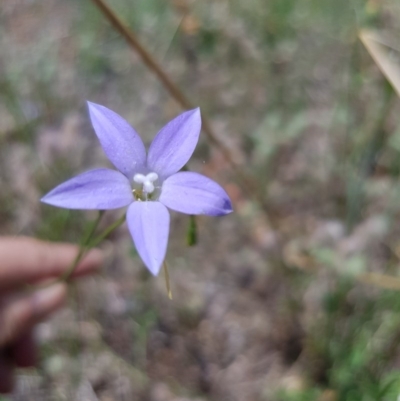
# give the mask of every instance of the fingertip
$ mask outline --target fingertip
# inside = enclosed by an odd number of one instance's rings
[[[98,266],[102,264],[104,255],[102,250],[97,248],[94,248],[89,251],[86,256],[87,261],[94,265]]]
[[[75,245],[63,243],[53,243],[41,241],[33,238],[23,237],[16,238],[6,237],[0,239],[0,254],[3,256],[0,264],[0,290],[5,289],[10,289],[21,286],[22,284],[39,282],[54,277],[62,276],[68,269],[79,252],[79,247]],[[82,275],[90,273],[97,269],[103,262],[103,254],[101,250],[97,249],[90,250],[77,267],[75,275]]]
[[[42,320],[44,318],[62,306],[65,301],[67,293],[67,288],[66,284],[62,283],[57,283],[48,287],[38,291],[32,296],[33,318],[35,322]]]
[[[96,248],[89,251],[78,265],[74,273],[74,276],[78,275],[82,275],[89,274],[93,272],[99,268],[103,264],[104,258],[104,254],[102,250]]]
[[[61,307],[66,299],[67,291],[67,286],[63,283],[57,283],[36,292],[32,295],[22,297],[10,300],[3,309],[1,318],[3,323],[0,332],[0,346],[9,345],[16,339],[28,332],[36,324],[46,318],[56,310]]]

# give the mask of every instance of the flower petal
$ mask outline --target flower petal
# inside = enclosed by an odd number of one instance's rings
[[[180,172],[171,176],[165,180],[162,186],[161,193],[159,201],[168,207],[176,211],[188,214],[205,214],[215,216],[224,215],[233,212],[230,198],[222,187],[214,181],[200,174],[192,172]]]
[[[142,169],[145,164],[146,158],[146,153],[144,145],[140,137],[127,121],[111,110],[103,106],[94,103],[88,102],[90,116],[92,124],[105,153],[114,166],[126,176],[131,179],[134,173]]]
[[[164,126],[158,133],[154,139],[149,149],[147,162],[148,168],[165,178],[179,171],[188,161],[193,153],[198,141],[201,128],[201,122],[200,109],[198,108],[183,113]]]
[[[170,218],[169,213],[165,206],[159,202],[145,201],[138,201],[131,204],[127,213],[127,223],[137,250],[144,263],[153,275],[157,276],[165,258],[168,240]]]
[[[124,175],[117,171],[106,169],[96,169],[81,174],[59,185],[42,198],[41,201],[54,206],[71,209],[94,209],[101,210],[114,209],[126,206],[134,201],[129,181]]]

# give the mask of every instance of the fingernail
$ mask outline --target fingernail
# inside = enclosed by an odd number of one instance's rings
[[[66,284],[58,283],[37,292],[33,296],[34,314],[39,317],[47,315],[61,306],[66,296]]]
[[[114,244],[110,241],[104,241],[102,245],[103,259],[103,265],[106,266],[110,264],[114,257],[115,249],[115,248]]]
[[[104,254],[102,250],[97,248],[93,249],[91,249],[83,259],[83,260],[87,266],[91,267],[91,268],[99,266],[103,264],[104,262]]]

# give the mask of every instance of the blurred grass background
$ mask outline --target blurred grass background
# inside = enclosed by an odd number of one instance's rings
[[[393,46],[386,49],[394,65],[400,60],[396,48],[400,31],[400,3],[393,0],[107,0],[110,5],[194,104],[199,106],[242,171],[250,175],[266,203],[268,215],[240,185],[229,164],[203,136],[189,167],[220,182],[233,198],[235,213],[221,219],[198,218],[199,244],[187,249],[184,239],[189,222],[186,216],[173,214],[168,257],[174,300],[168,301],[162,277],[151,279],[135,253],[125,226],[118,230],[104,245],[109,257],[101,275],[76,287],[68,308],[37,329],[42,351],[39,369],[21,372],[13,400],[107,400],[352,401],[398,400],[400,393],[400,298],[399,291],[400,227],[400,151],[399,98],[357,37],[360,29],[376,29]],[[0,234],[29,235],[51,240],[78,242],[94,214],[57,209],[38,203],[44,193],[73,174],[108,163],[90,125],[85,103],[87,99],[108,106],[130,121],[147,143],[166,122],[182,110],[90,0],[2,0],[0,10]],[[107,212],[104,224],[111,222],[122,212]]]

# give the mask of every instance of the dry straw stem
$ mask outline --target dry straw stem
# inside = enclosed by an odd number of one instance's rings
[[[115,29],[123,36],[128,43],[140,56],[145,64],[159,79],[174,99],[185,109],[189,109],[194,107],[189,100],[172,80],[162,67],[139,41],[136,36],[121,20],[107,4],[102,0],[91,0],[102,12]],[[251,194],[257,201],[267,214],[267,207],[262,196],[257,188],[254,184],[252,179],[245,175],[234,160],[230,152],[218,138],[215,134],[210,124],[207,119],[202,117],[202,128],[208,139],[211,145],[216,146],[230,165],[234,171],[239,180],[243,190],[247,193]]]
[[[359,33],[359,38],[383,74],[390,83],[400,98],[400,65],[396,64],[390,56],[389,49],[399,51],[385,41],[380,33],[372,30],[361,30]]]
[[[285,262],[288,266],[292,266],[300,270],[313,274],[315,274],[324,269],[323,264],[319,263],[312,255],[308,255],[300,252],[293,251],[287,247],[283,253]],[[384,274],[369,272],[365,272],[354,275],[347,275],[360,283],[374,286],[383,289],[400,291],[400,277],[392,276]],[[343,275],[343,273],[336,268],[335,273],[338,275]]]
[[[364,273],[357,276],[356,279],[361,283],[373,285],[382,289],[395,290],[400,290],[400,278],[392,276],[382,274],[374,273]]]
[[[359,32],[359,38],[382,73],[391,85],[400,98],[400,65],[395,63],[393,59],[390,55],[390,50],[395,50],[399,52],[399,49],[386,42],[380,33],[376,31],[364,29]],[[364,273],[356,277],[358,281],[367,284],[373,285],[383,289],[400,290],[400,278],[376,273]]]

